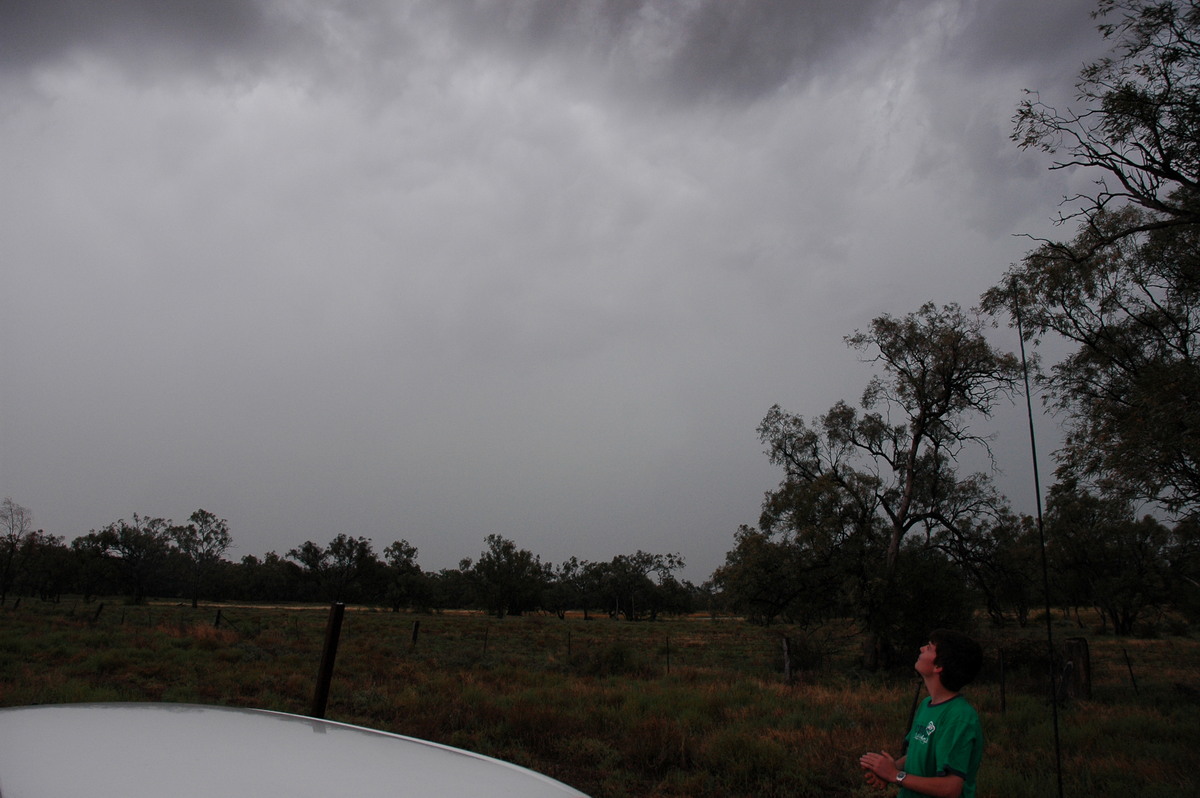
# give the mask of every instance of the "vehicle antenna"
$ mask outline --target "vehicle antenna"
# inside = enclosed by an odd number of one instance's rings
[[[1050,702],[1052,708],[1058,797],[1063,798],[1062,760],[1059,727],[1057,689],[1054,662],[1054,650],[1046,546],[1036,440],[1029,375],[1023,332],[1020,301],[1017,295],[1017,285],[1014,277],[1011,283],[1015,321],[1019,339],[1029,431],[1037,514],[1036,518],[1040,541],[1047,640],[1049,659]]]

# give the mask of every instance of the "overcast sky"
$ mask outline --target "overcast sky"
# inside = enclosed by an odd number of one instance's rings
[[[1079,66],[1104,50],[1086,0],[459,1],[6,0],[0,17],[0,492],[33,511],[36,527],[69,540],[134,513],[183,520],[198,507],[228,519],[238,558],[346,535],[371,537],[377,551],[400,537],[415,545],[425,570],[454,567],[497,532],[552,563],[645,551],[682,553],[693,582],[707,579],[781,476],[767,461],[755,430],[772,403],[808,417],[859,395],[871,373],[842,339],[880,314],[904,315],[928,300],[969,305],[1031,247],[1018,233],[1048,233],[1059,199],[1087,177],[1049,171],[1046,156],[1020,151],[1009,139],[1012,115],[1027,87],[1066,103]],[[1011,411],[996,419],[1002,485],[1019,511],[1033,511],[1025,420]]]

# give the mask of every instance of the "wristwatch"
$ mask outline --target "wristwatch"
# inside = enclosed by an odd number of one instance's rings
[[[907,776],[907,772],[901,770],[896,773],[896,783],[901,784]]]

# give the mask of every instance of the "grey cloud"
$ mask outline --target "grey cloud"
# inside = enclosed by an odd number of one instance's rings
[[[1095,0],[1036,0],[939,2],[934,0],[807,0],[803,2],[763,2],[759,0],[697,0],[693,2],[662,2],[658,0],[609,0],[586,3],[534,0],[522,3],[487,2],[441,4],[450,25],[479,45],[507,48],[513,56],[531,61],[549,57],[573,60],[577,68],[598,70],[624,92],[642,90],[661,100],[692,102],[702,100],[751,101],[778,91],[789,83],[834,74],[871,53],[872,48],[899,45],[896,36],[908,22],[930,16],[956,16],[962,19],[962,28],[945,42],[946,54],[969,72],[984,76],[998,69],[1039,66],[1044,77],[1073,74],[1083,53],[1094,48],[1095,35],[1086,22]]]
[[[99,55],[135,71],[146,70],[145,79],[164,68],[174,72],[219,67],[224,59],[257,61],[272,45],[300,32],[288,29],[284,19],[270,16],[260,4],[241,0],[14,0],[0,4],[0,70],[17,74],[76,55]]]
[[[1032,219],[1028,197],[1039,192],[1051,208],[1061,193],[1059,177],[1051,175],[1037,153],[1021,152],[1011,141],[1012,117],[1026,89],[1036,89],[1067,102],[1074,94],[1073,86],[1082,65],[1103,55],[1109,46],[1096,31],[1090,15],[1095,6],[1094,0],[1063,0],[1051,4],[1036,0],[1011,0],[1005,3],[973,0],[948,6],[939,51],[930,54],[918,71],[920,94],[927,103],[928,133],[914,162],[914,176],[934,177],[945,185],[958,183],[972,222],[993,236],[1044,227],[1052,214],[1043,206]]]
[[[1096,0],[1008,0],[1001,2],[986,0],[970,0],[962,9],[964,24],[961,31],[948,43],[946,56],[959,68],[982,79],[995,74],[998,69],[1028,74],[1041,85],[1048,83],[1070,86],[1083,62],[1094,59],[1104,46],[1090,15],[1096,7]]]
[[[552,55],[576,60],[576,68],[597,70],[621,92],[642,92],[661,101],[690,102],[709,100],[747,102],[772,93],[791,81],[806,79],[830,69],[836,56],[853,41],[901,8],[923,7],[933,0],[902,3],[892,0],[814,0],[807,2],[758,2],[754,0],[701,0],[697,2],[659,2],[655,0],[611,0],[594,3],[563,3],[551,0],[526,3],[447,4],[455,26],[478,42],[508,49],[532,61]]]
[[[758,0],[606,0],[578,3],[555,0],[506,0],[312,3],[271,0],[50,0],[0,4],[0,69],[20,71],[79,52],[103,55],[150,79],[156,70],[211,68],[265,69],[275,57],[315,74],[346,69],[405,84],[409,65],[422,58],[469,59],[490,51],[529,68],[551,60],[556,70],[582,83],[599,81],[623,97],[670,103],[752,102],[794,83],[837,73],[878,46],[896,46],[894,29],[899,21],[918,19],[929,12],[958,14],[966,23],[946,44],[946,55],[967,71],[981,74],[1028,64],[1044,65],[1046,75],[1062,75],[1065,61],[1074,73],[1078,56],[1096,36],[1081,21],[1094,6],[1092,0],[994,2],[973,0],[947,4],[934,0],[809,0],[802,2],[762,2]],[[1037,27],[1026,23],[1032,15],[1042,20]]]

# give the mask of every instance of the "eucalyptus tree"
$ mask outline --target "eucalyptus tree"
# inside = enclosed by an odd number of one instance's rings
[[[1096,607],[1117,634],[1126,635],[1133,633],[1136,624],[1171,601],[1172,575],[1168,553],[1174,540],[1171,529],[1150,516],[1136,517],[1134,503],[1118,494],[1096,495],[1067,480],[1058,484],[1050,491],[1046,524],[1050,561],[1058,576],[1057,582],[1068,604]]]
[[[37,596],[44,601],[58,601],[63,593],[68,592],[77,581],[78,574],[75,560],[63,537],[46,533],[42,530],[35,530],[26,534],[22,541],[20,554],[21,568],[15,587],[30,596]]]
[[[559,619],[564,619],[570,610],[582,610],[585,618],[589,618],[589,596],[586,588],[588,563],[573,556],[558,566],[551,569],[549,581],[543,592],[541,602],[544,609],[555,614]]]
[[[612,617],[622,616],[631,621],[646,616],[652,620],[671,603],[668,599],[671,594],[679,595],[673,573],[685,567],[685,559],[679,553],[656,554],[639,550],[631,555],[618,555],[608,562],[601,564],[595,572],[602,601]]]
[[[398,612],[402,606],[428,608],[433,600],[428,579],[417,563],[418,549],[404,539],[398,539],[383,549],[384,559],[386,563],[386,587],[385,597],[393,612]]]
[[[510,615],[520,615],[539,608],[542,592],[550,582],[551,568],[530,551],[518,548],[515,542],[497,534],[489,534],[486,539],[487,548],[475,562],[465,558],[460,565],[460,570],[469,575],[479,601],[488,612],[500,618]]]
[[[33,519],[32,511],[6,497],[0,505],[0,604],[5,601],[15,575],[19,552],[24,539],[32,529]]]
[[[725,561],[713,574],[713,581],[721,590],[728,607],[754,623],[768,625],[777,620],[803,625],[817,622],[835,613],[846,584],[846,566],[852,566],[862,560],[846,556],[846,552],[834,545],[821,546],[821,542],[833,542],[825,536],[807,534],[813,528],[803,528],[792,534],[777,534],[773,531],[743,525],[735,535],[735,548],[727,553]]]
[[[934,538],[935,545],[957,564],[970,580],[972,587],[982,599],[984,607],[993,625],[1000,626],[1013,619],[1022,627],[1027,625],[1031,611],[1042,593],[1040,574],[1040,537],[1033,518],[1029,516],[1017,516],[1001,506],[996,513],[990,513],[974,521],[964,520],[969,529],[960,529],[957,534],[941,534]]]
[[[1143,208],[1131,206],[1097,215],[1068,249],[1088,253],[1086,257],[1066,257],[1057,245],[1045,245],[1031,253],[982,299],[985,310],[1020,320],[1024,337],[1035,342],[1053,341],[1067,353],[1039,377],[1050,403],[1065,417],[1067,434],[1059,457],[1061,478],[1092,481],[1098,491],[1113,483],[1135,488],[1140,498],[1155,501],[1183,517],[1200,512],[1200,356],[1200,225],[1176,225],[1118,238],[1117,233],[1149,215]]]
[[[1095,16],[1111,52],[1081,70],[1073,102],[1063,104],[1034,94],[1017,110],[1013,137],[1022,146],[1054,154],[1053,169],[1077,169],[1095,177],[1092,191],[1065,198],[1059,221],[1077,226],[1069,241],[1044,240],[982,297],[984,310],[1007,317],[1043,352],[1066,352],[1037,376],[1049,403],[1065,420],[1065,440],[1057,454],[1059,484],[1052,496],[1051,516],[1057,529],[1054,551],[1074,564],[1057,584],[1083,595],[1102,594],[1114,602],[1124,589],[1107,575],[1110,566],[1137,575],[1141,544],[1159,546],[1166,529],[1156,520],[1136,521],[1128,508],[1148,501],[1180,521],[1171,533],[1176,552],[1186,552],[1200,516],[1200,338],[1200,3],[1195,0],[1100,0]],[[1105,615],[1119,627],[1128,627],[1133,610],[1109,608]]]
[[[189,524],[169,527],[169,534],[177,549],[185,557],[190,573],[189,585],[193,609],[197,607],[203,580],[213,569],[232,545],[232,540],[227,521],[204,509],[197,509],[189,518]]]
[[[144,517],[134,513],[129,521],[121,519],[98,530],[93,530],[79,540],[76,550],[83,552],[89,552],[113,564],[130,595],[131,601],[136,604],[143,603],[156,580],[162,577],[170,546],[171,520],[155,517]]]
[[[785,471],[779,488],[765,497],[764,512],[767,528],[788,527],[793,534],[811,537],[822,525],[845,546],[853,542],[863,563],[858,604],[869,635],[863,661],[873,668],[887,652],[896,609],[893,602],[902,542],[913,529],[957,535],[970,533],[972,519],[994,511],[1002,500],[991,489],[988,474],[960,475],[956,463],[970,445],[989,451],[987,437],[972,430],[971,421],[988,415],[1014,389],[1020,366],[1013,355],[997,351],[984,337],[984,321],[954,304],[939,307],[929,302],[901,319],[886,314],[873,320],[869,329],[846,337],[846,342],[883,371],[866,386],[858,409],[843,401],[810,422],[773,406],[758,429],[771,461]]]
[[[233,591],[242,599],[260,601],[294,601],[311,599],[313,595],[306,595],[304,590],[307,574],[300,564],[271,550],[261,558],[246,554],[232,570]]]
[[[315,585],[323,598],[332,601],[343,601],[365,598],[375,598],[370,590],[380,564],[373,550],[371,540],[361,536],[355,537],[339,532],[325,548],[311,541],[306,541],[296,548],[289,551],[286,555],[303,566],[310,583]]]
[[[1057,156],[1053,168],[1077,168],[1097,174],[1094,192],[1066,198],[1061,220],[1079,224],[1072,241],[1044,241],[984,296],[983,306],[992,313],[1020,316],[1026,337],[1036,342],[1053,335],[1065,340],[1072,351],[1043,378],[1052,402],[1068,416],[1068,436],[1060,457],[1060,478],[1092,480],[1099,491],[1115,482],[1136,487],[1141,498],[1155,500],[1186,518],[1200,509],[1200,416],[1194,397],[1200,394],[1200,369],[1197,364],[1197,332],[1200,328],[1200,43],[1200,3],[1195,0],[1101,0],[1095,13],[1101,34],[1113,44],[1109,54],[1081,70],[1074,103],[1061,108],[1035,94],[1017,109],[1014,140]]]
[[[1170,591],[1172,605],[1194,624],[1200,623],[1200,520],[1188,519],[1176,524],[1173,530],[1172,540],[1165,553],[1171,582]]]
[[[1100,34],[1112,44],[1109,54],[1085,66],[1079,74],[1073,105],[1045,99],[1035,92],[1017,109],[1013,137],[1022,147],[1038,149],[1056,156],[1052,169],[1083,169],[1097,175],[1092,192],[1065,198],[1059,221],[1078,221],[1084,229],[1103,227],[1095,223],[1109,211],[1132,203],[1148,212],[1125,218],[1122,227],[1104,226],[1104,241],[1177,224],[1200,224],[1200,3],[1195,0],[1100,0],[1094,13]],[[1085,254],[1083,249],[1062,247],[1067,255]]]

